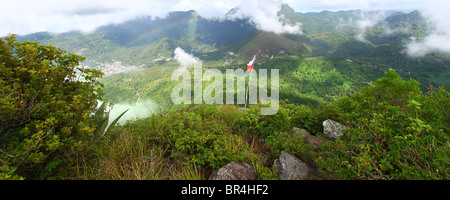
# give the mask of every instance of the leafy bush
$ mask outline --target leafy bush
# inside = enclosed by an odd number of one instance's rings
[[[442,88],[436,91],[432,91],[427,95],[422,95],[419,88],[419,84],[416,80],[405,81],[393,70],[386,72],[386,77],[380,79],[349,98],[345,98],[335,103],[344,111],[339,117],[350,127],[339,140],[329,142],[323,147],[322,158],[318,160],[318,164],[323,167],[325,172],[343,179],[449,179],[449,174],[449,119],[448,114],[450,106],[450,94]]]
[[[311,146],[305,143],[303,138],[300,134],[296,134],[288,132],[277,132],[272,135],[267,137],[267,141],[270,146],[270,155],[276,158],[280,157],[281,151],[287,152],[293,155],[302,160],[311,164],[314,164],[314,154],[313,150]]]
[[[260,136],[265,138],[277,132],[284,131],[289,131],[292,127],[290,123],[289,110],[286,109],[280,106],[277,114],[273,115],[261,115],[260,108],[261,110],[261,105],[252,106],[242,114],[242,116],[238,119],[236,132],[243,132],[252,134]]]
[[[57,170],[57,165],[63,164],[64,157],[83,146],[83,138],[92,134],[95,128],[92,124],[89,116],[96,108],[97,102],[102,96],[102,85],[96,80],[102,76],[100,71],[88,69],[82,69],[77,67],[85,58],[72,54],[68,54],[64,51],[52,46],[42,46],[37,42],[17,42],[14,35],[0,39],[0,162],[3,170],[7,165],[11,169],[16,169],[16,173],[30,178],[47,177]]]
[[[297,127],[305,129],[314,135],[321,135],[323,132],[323,127],[322,122],[328,119],[337,119],[342,110],[338,107],[332,104],[333,103],[322,102],[317,108],[313,108],[309,106],[304,105],[296,106],[298,105],[286,104],[282,106],[288,110],[288,115],[290,118],[291,124],[293,127]]]
[[[194,105],[188,106],[180,110],[162,114],[154,115],[146,119],[139,120],[126,124],[121,131],[136,134],[143,134],[147,135],[146,145],[150,147],[158,147],[164,150],[164,157],[172,160],[185,161],[189,163],[194,163],[198,166],[208,166],[217,169],[222,167],[229,162],[251,160],[256,157],[249,149],[248,143],[241,137],[232,133],[231,126],[226,121],[222,119],[226,112],[236,113],[237,108],[230,105],[228,109],[218,108],[220,106]]]

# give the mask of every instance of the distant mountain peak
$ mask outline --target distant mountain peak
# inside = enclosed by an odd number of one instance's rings
[[[289,15],[296,14],[295,10],[288,5],[289,4],[283,3],[281,6],[279,12],[278,10],[278,15],[283,15],[287,16]],[[235,7],[233,8],[225,14],[225,18],[234,18],[239,13],[240,9],[239,7]]]
[[[239,11],[240,9],[237,7],[235,7],[233,8],[225,14],[225,18],[227,19],[234,18]]]
[[[295,14],[295,10],[288,5],[289,4],[283,3],[281,6],[281,8],[279,12],[279,14]]]

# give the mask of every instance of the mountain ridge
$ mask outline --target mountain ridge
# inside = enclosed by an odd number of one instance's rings
[[[444,63],[450,63],[449,55],[438,53],[434,53],[419,59],[411,58],[405,54],[405,42],[413,38],[421,39],[426,36],[428,27],[424,19],[418,11],[407,13],[390,11],[386,12],[353,10],[347,11],[324,11],[316,13],[298,13],[285,3],[277,14],[284,17],[285,23],[301,23],[302,34],[276,34],[260,30],[250,18],[226,18],[239,11],[235,8],[231,9],[222,19],[208,19],[201,16],[195,11],[178,11],[172,12],[165,18],[142,17],[119,24],[113,24],[100,27],[92,33],[71,32],[58,34],[43,32],[22,36],[18,36],[18,40],[38,40],[44,44],[52,44],[73,53],[84,56],[86,60],[83,65],[92,67],[105,66],[120,61],[121,67],[134,66],[150,67],[169,61],[174,55],[174,50],[178,47],[206,62],[219,62],[226,66],[244,64],[254,55],[258,56],[257,63],[262,64],[273,57],[282,56],[297,56],[301,58],[316,57],[322,57],[336,61],[348,59],[357,60],[363,64],[368,62],[381,69],[393,68],[398,69],[402,76],[417,79],[426,85],[432,84],[436,86],[441,85],[450,86],[445,77],[448,77],[448,70]]]
[[[150,16],[144,16],[118,24],[112,24],[103,26],[98,28],[93,32],[85,35],[105,32],[103,39],[108,39],[117,44],[127,47],[137,46],[150,43],[154,41],[165,37],[192,42],[197,41],[215,47],[222,47],[239,42],[249,36],[257,30],[253,23],[247,19],[226,18],[239,8],[233,8],[222,19],[210,19],[204,18],[195,11],[178,11],[170,12],[166,18],[154,18]],[[333,31],[339,24],[340,20],[347,20],[351,18],[357,19],[357,15],[363,13],[362,11],[337,11],[339,12],[324,11],[314,14],[310,14],[296,13],[288,4],[282,4],[278,14],[283,16],[284,23],[302,23],[302,28],[303,34],[310,35],[314,38],[316,34]],[[45,41],[54,38],[53,34],[42,32],[18,37],[18,41],[29,40],[34,40]],[[398,21],[404,19],[398,19],[392,18],[391,20]],[[412,12],[408,14],[402,13],[406,16],[417,12]],[[67,33],[64,33],[56,35],[63,35],[67,36]],[[188,29],[194,29],[190,33]],[[75,34],[80,32],[74,31]]]

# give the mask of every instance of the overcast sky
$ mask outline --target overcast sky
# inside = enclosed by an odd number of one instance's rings
[[[2,0],[0,8],[0,37],[10,33],[19,34],[27,34],[37,32],[46,31],[58,33],[76,30],[87,32],[95,30],[99,26],[123,22],[141,16],[148,15],[160,17],[165,17],[170,11],[180,11],[195,10],[204,17],[222,17],[231,9],[235,7],[240,8],[234,17],[248,17],[259,29],[276,33],[285,33],[302,34],[301,23],[289,25],[283,23],[277,13],[283,3],[287,3],[297,12],[319,12],[325,10],[333,11],[362,9],[366,11],[373,10],[397,10],[409,12],[415,10],[419,10],[427,20],[433,32],[423,40],[415,42],[414,38],[407,44],[408,52],[412,55],[420,56],[435,51],[442,51],[450,53],[450,0],[207,0],[85,0]],[[373,19],[368,18],[360,24],[368,25],[375,24]]]
[[[170,11],[175,11],[195,10],[203,16],[208,17],[221,17],[233,7],[240,6],[246,10],[247,14],[260,11],[271,11],[267,6],[281,5],[281,3],[287,3],[298,12],[307,12],[327,10],[335,11],[342,10],[360,9],[365,10],[404,10],[408,11],[422,8],[424,4],[430,3],[430,0],[264,0],[262,1],[246,0],[152,0],[57,0],[2,0],[0,10],[0,35],[3,36],[9,33],[24,34],[41,31],[60,32],[64,32],[72,30],[90,31],[99,26],[112,23],[118,23],[144,15],[149,15],[163,17]]]

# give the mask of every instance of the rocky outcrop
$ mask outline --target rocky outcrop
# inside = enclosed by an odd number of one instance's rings
[[[275,160],[273,164],[276,164],[276,173],[280,181],[281,180],[303,180],[307,178],[311,172],[312,171],[308,165],[302,161],[295,157],[283,151],[282,151],[280,156],[279,159]]]
[[[310,134],[307,130],[294,127],[291,132],[293,133],[291,134],[300,134],[303,138],[305,142],[309,144],[314,148],[316,149],[320,147],[322,143],[323,142],[316,137]]]
[[[256,180],[258,179],[257,174],[253,167],[246,163],[242,162],[236,163],[237,162],[232,162],[223,167],[213,174],[210,179],[213,180]]]
[[[310,134],[307,130],[298,128],[297,127],[293,127],[291,131],[291,133],[295,135],[298,134],[299,134],[303,137],[307,136],[305,135],[310,135]]]
[[[347,129],[349,128],[339,123],[329,119],[323,122],[324,134],[326,137],[332,140],[336,140],[337,139],[341,136],[343,135],[343,130]]]

